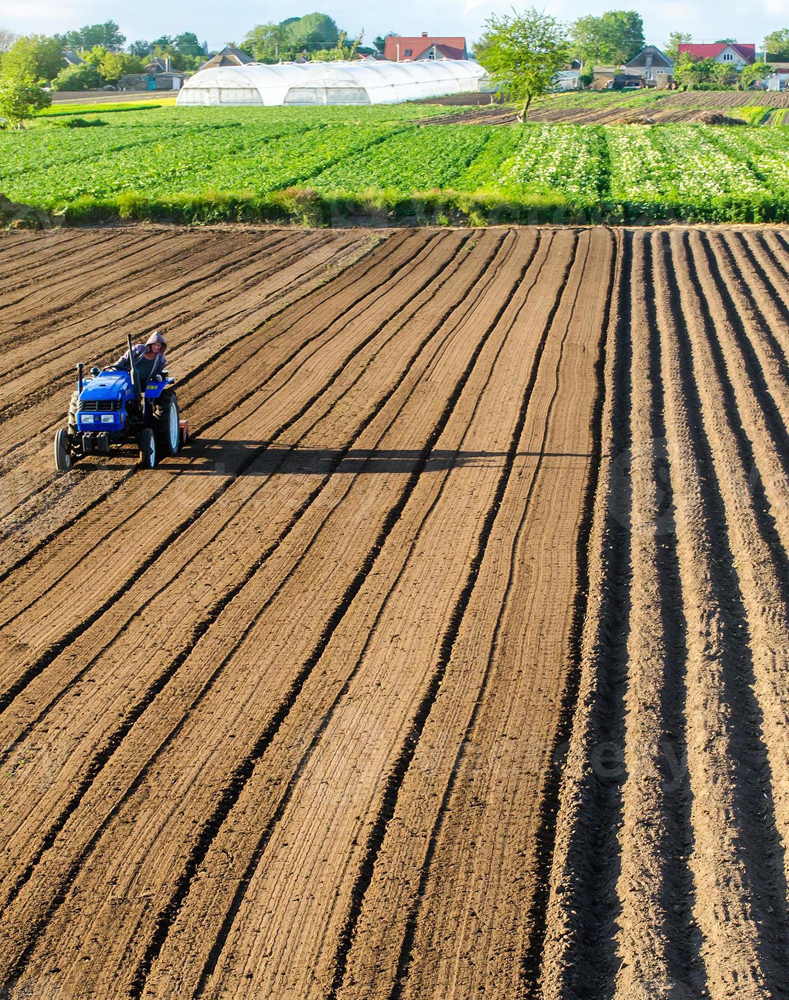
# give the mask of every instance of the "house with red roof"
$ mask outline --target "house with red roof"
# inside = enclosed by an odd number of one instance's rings
[[[412,37],[391,35],[386,37],[384,52],[384,59],[397,62],[406,61],[440,60],[444,59],[459,60],[466,60],[468,56],[465,37],[455,37],[429,36],[427,32],[423,32],[419,37]]]
[[[747,44],[719,42],[708,44],[683,43],[678,45],[678,57],[687,54],[692,60],[712,59],[717,62],[732,66],[741,70],[745,65],[753,64],[756,59],[755,44]]]

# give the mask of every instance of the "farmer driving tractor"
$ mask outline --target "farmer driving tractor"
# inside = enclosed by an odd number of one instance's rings
[[[145,344],[134,345],[131,350],[134,357],[134,363],[139,378],[141,390],[144,390],[149,379],[163,371],[166,367],[166,340],[157,329],[148,339]],[[112,367],[117,370],[130,371],[130,354],[128,349]]]

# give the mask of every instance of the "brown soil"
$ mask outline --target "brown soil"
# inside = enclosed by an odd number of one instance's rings
[[[9,1000],[223,998],[582,1000],[781,998],[789,993],[787,907],[789,648],[789,337],[789,247],[781,230],[472,230],[190,232],[133,229],[2,234],[0,245],[0,338],[9,375],[0,388],[0,575],[0,745],[3,757],[0,968]],[[137,471],[133,449],[82,461],[65,477],[51,470],[52,434],[63,421],[76,362],[105,360],[155,325],[166,331],[181,404],[196,440],[152,472]]]
[[[690,121],[695,123],[711,125],[745,125],[748,123],[743,119],[735,117],[711,110],[704,110],[693,115]]]

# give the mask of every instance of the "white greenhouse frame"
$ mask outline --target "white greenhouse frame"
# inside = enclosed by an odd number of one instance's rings
[[[201,70],[183,84],[176,102],[180,106],[210,106],[349,105],[386,104],[479,91],[486,78],[484,69],[474,60],[443,60],[400,63],[377,60],[354,62],[321,62],[268,65],[254,63],[236,67],[218,67]]]

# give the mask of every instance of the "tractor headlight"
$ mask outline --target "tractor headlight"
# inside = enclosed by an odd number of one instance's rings
[[[116,418],[112,415],[101,415],[101,422],[106,423],[113,423]]]
[[[94,418],[93,414],[88,414],[84,413],[80,415],[83,423],[89,423],[93,422]]]

